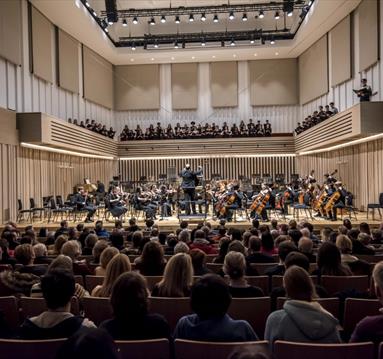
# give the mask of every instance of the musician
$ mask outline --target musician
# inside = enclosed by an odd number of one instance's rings
[[[337,209],[340,208],[345,208],[346,198],[348,194],[344,187],[343,186],[341,181],[337,181],[336,183],[335,181],[335,189],[334,194],[336,191],[339,195],[339,198],[335,199],[331,209],[329,210],[327,214],[330,220],[332,221],[336,221],[337,219]]]
[[[98,200],[100,200],[104,198],[105,194],[105,185],[99,180],[97,180],[97,184],[96,195]]]
[[[227,222],[232,222],[233,215],[234,211],[235,210],[242,207],[242,202],[244,195],[242,191],[240,191],[240,186],[237,184],[233,184],[235,185],[230,185],[226,194],[226,198],[230,199],[231,204],[225,204],[226,210],[226,216],[221,216],[221,218],[226,218]]]
[[[266,122],[263,127],[264,127],[263,131],[265,136],[271,136],[272,132],[271,123],[270,125],[269,120],[266,120]]]
[[[120,189],[118,187],[114,187],[110,193],[109,192],[108,198],[110,205],[109,210],[113,217],[119,218],[124,215],[127,211],[127,209],[124,205],[123,200]]]
[[[182,182],[181,187],[184,192],[184,198],[186,206],[185,210],[187,215],[190,215],[192,209],[193,214],[196,214],[195,199],[195,191],[197,175],[198,176],[202,175],[202,168],[200,165],[197,169],[197,171],[192,171],[190,165],[191,164],[186,164],[185,168],[179,173],[179,176],[182,177]],[[189,207],[191,203],[191,208]]]
[[[168,124],[167,128],[166,129],[166,138],[173,138],[174,136],[174,134],[171,124]]]
[[[171,216],[171,208],[170,193],[165,185],[162,185],[159,190],[158,197],[159,205],[161,209],[161,218],[167,217]]]
[[[135,139],[139,140],[143,139],[143,132],[140,126],[141,125],[137,125],[136,129],[135,130]]]
[[[255,201],[258,196],[258,206],[261,204],[263,199],[269,194],[271,199],[271,189],[264,183],[263,182],[261,186],[261,190],[258,195],[254,195],[252,199]],[[266,210],[266,205],[262,210],[260,214],[261,217],[263,221],[268,221],[267,211]],[[252,211],[252,213],[250,215],[251,218],[255,218],[259,216],[258,215],[256,212],[257,211]]]
[[[234,137],[239,137],[240,133],[239,129],[235,123],[234,123],[231,128],[231,136]]]
[[[156,206],[151,203],[151,198],[146,194],[142,193],[142,189],[139,187],[137,187],[136,192],[133,197],[133,206],[135,210],[140,210],[144,211],[147,219],[156,219],[155,215],[156,211]]]
[[[223,124],[221,133],[223,137],[228,137],[230,134],[229,125],[228,127],[227,122],[224,122]]]
[[[361,80],[361,88],[358,90],[353,90],[357,95],[360,99],[360,102],[369,102],[371,98],[372,95],[373,97],[372,88],[367,83],[367,78],[366,80],[365,78]]]
[[[260,121],[257,121],[257,125],[256,123],[254,130],[256,136],[263,136],[263,130],[262,125]]]
[[[241,137],[242,136],[246,136],[247,134],[247,129],[245,124],[243,120],[241,120],[239,127]]]
[[[336,115],[339,111],[337,107],[336,109],[334,102],[331,102],[330,105],[330,109],[333,115]]]
[[[85,209],[88,213],[85,222],[88,223],[94,222],[92,218],[94,214],[96,211],[96,207],[91,204],[90,199],[88,196],[88,192],[87,192],[82,188],[80,187],[74,197],[74,202],[77,208],[77,210],[81,210]]]
[[[161,139],[163,136],[163,130],[161,126],[161,124],[162,123],[158,122],[156,127],[155,130],[155,135],[157,139]]]
[[[255,126],[252,119],[250,117],[249,122],[247,125],[248,133],[249,136],[254,136],[255,132]]]

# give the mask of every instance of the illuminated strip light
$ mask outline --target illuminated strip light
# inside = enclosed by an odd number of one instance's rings
[[[93,158],[100,159],[105,159],[112,160],[116,159],[115,157],[111,156],[93,155],[93,154],[82,153],[68,150],[53,148],[47,146],[43,146],[29,143],[21,142],[22,147],[34,149],[44,151],[57,153],[71,155],[81,157]]]
[[[299,156],[304,155],[320,153],[327,152],[347,147],[355,145],[372,141],[383,138],[383,133],[379,133],[381,134],[378,134],[351,141],[341,144],[328,147],[322,149],[307,151],[299,152],[298,154]]]
[[[243,157],[249,158],[264,157],[268,158],[273,157],[294,157],[297,155],[293,153],[277,153],[273,154],[242,154],[212,155],[193,155],[187,156],[189,155],[171,156],[158,156],[152,157],[148,156],[136,157],[120,157],[119,160],[152,160],[175,159],[193,159],[216,158],[245,158]]]

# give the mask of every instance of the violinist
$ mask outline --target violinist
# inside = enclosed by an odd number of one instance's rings
[[[158,197],[159,205],[161,209],[161,218],[167,217],[171,216],[171,203],[169,197],[169,193],[170,193],[165,185],[162,185],[159,190],[158,195]]]
[[[114,187],[108,195],[109,204],[110,204],[109,210],[113,217],[119,218],[124,215],[127,211],[127,209],[124,205],[120,190],[118,187]]]
[[[133,205],[134,209],[139,211],[141,210],[145,212],[147,220],[148,219],[156,219],[155,215],[156,211],[156,206],[151,203],[149,198],[145,195],[143,193],[141,188],[137,186],[136,192],[133,197]]]
[[[78,210],[86,210],[88,213],[85,222],[88,223],[93,222],[92,218],[96,211],[96,207],[92,204],[89,197],[88,192],[83,189],[85,188],[80,187],[79,189],[78,187],[78,192],[74,197],[74,201]]]

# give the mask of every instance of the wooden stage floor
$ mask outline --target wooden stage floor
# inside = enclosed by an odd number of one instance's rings
[[[331,221],[320,218],[308,219],[305,217],[300,216],[298,221],[306,221],[306,220],[314,225],[315,232],[319,232],[324,227],[330,227],[334,229],[338,228],[343,223],[339,216],[338,221]],[[158,224],[160,229],[164,231],[175,231],[179,226],[179,219],[174,216],[160,220],[159,216],[155,222]],[[356,221],[354,217],[350,220],[354,226],[358,225],[362,222],[366,222],[373,228],[377,227],[381,224],[378,214],[373,221],[371,215],[367,221],[367,218],[366,212],[358,212]],[[59,227],[60,217],[57,221],[49,223],[46,220],[34,219],[33,226],[36,231],[45,226],[49,230],[54,230]],[[239,217],[236,222],[227,223],[227,227],[233,227],[242,230],[248,229],[251,225],[251,221],[247,220],[244,218]],[[189,222],[189,227],[193,228],[200,222],[204,220],[204,217],[193,218],[189,218],[185,219]],[[111,219],[108,221],[103,218],[104,226],[107,230],[112,230],[114,227],[114,221]],[[291,215],[287,215],[285,220],[282,218],[277,218],[278,223],[287,223],[294,217]],[[209,215],[206,220],[211,223],[213,227],[217,226],[219,221],[213,219]],[[22,228],[32,223],[25,221],[18,223],[19,228]],[[138,224],[141,228],[145,226],[144,220],[139,218]],[[72,227],[81,221],[74,222],[68,221],[69,226]],[[94,227],[94,223],[83,223],[87,227]],[[129,218],[127,217],[123,225],[127,227]],[[4,224],[0,225],[0,230],[4,229]],[[270,224],[270,220],[269,222],[262,222],[260,223]],[[96,215],[94,218],[97,219]]]

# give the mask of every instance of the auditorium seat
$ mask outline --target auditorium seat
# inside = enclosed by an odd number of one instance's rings
[[[117,348],[119,354],[121,359],[170,359],[170,347],[168,339],[151,339],[153,340],[129,341],[115,341]]]
[[[367,275],[363,276],[327,276],[325,275],[321,277],[320,285],[324,287],[330,296],[342,291],[355,290],[363,293],[368,292],[369,288],[369,278]]]
[[[271,303],[270,297],[259,297],[257,298],[232,298],[232,301],[228,311],[228,313],[233,319],[244,320],[248,321],[255,331],[259,338],[263,338],[265,327],[266,322],[267,318],[270,313]]]
[[[341,344],[322,344],[298,343],[283,341],[276,341],[274,344],[274,354],[276,359],[293,359],[297,358],[324,359],[322,358],[331,359],[374,359],[374,344],[371,342],[363,343]]]
[[[350,336],[358,323],[363,319],[368,316],[372,316],[381,314],[380,312],[381,304],[379,300],[373,299],[365,299],[347,298],[345,301],[343,323],[343,328],[346,336]]]
[[[216,274],[220,273],[221,269],[222,271],[223,264],[219,263],[206,263],[206,267],[214,273]]]
[[[271,283],[271,291],[273,288],[282,287],[283,287],[283,276],[272,276]],[[310,277],[315,285],[318,284],[318,277],[316,276],[310,276]]]
[[[23,205],[21,200],[19,199],[17,200],[18,204],[18,208],[16,222],[20,222],[23,218],[24,220],[24,214],[28,214],[29,221],[32,223],[33,221],[33,209],[23,209]]]
[[[91,297],[84,297],[82,300],[82,304],[84,311],[86,319],[87,318],[94,322],[98,326],[105,320],[113,318],[113,314],[112,308],[110,304],[109,298]]]
[[[18,305],[16,297],[12,296],[9,296],[5,297],[0,297],[0,313],[3,317],[6,323],[11,330],[18,328],[20,321],[19,316]]]
[[[315,301],[319,303],[322,307],[332,314],[334,317],[339,319],[339,304],[340,306],[339,298],[317,298]],[[277,300],[277,308],[278,310],[283,308],[283,305],[287,299],[286,297],[278,297]]]
[[[47,307],[44,298],[39,298],[21,297],[19,300],[19,305],[22,312],[20,313],[25,317],[23,318],[28,318],[36,316],[47,310]],[[78,299],[76,297],[72,297],[71,302],[71,313],[75,315],[79,315],[80,311]]]
[[[381,254],[369,255],[365,255],[355,254],[355,256],[361,260],[363,260],[369,263],[373,263],[374,264],[379,262],[383,260],[383,255]]]
[[[99,285],[102,285],[104,278],[103,276],[94,276],[88,275],[86,276],[85,277],[85,287],[88,292],[91,293],[94,288]]]
[[[66,340],[66,339],[35,340],[18,340],[0,339],[0,349],[1,357],[7,358],[28,359],[50,359],[55,358],[57,351]]]
[[[375,219],[374,214],[375,216],[375,209],[377,209],[380,217],[380,219],[382,219],[382,215],[380,209],[383,208],[383,193],[380,193],[379,196],[379,203],[368,203],[367,206],[367,221],[369,217],[369,211],[371,208],[372,212],[372,217],[373,221]]]
[[[79,284],[85,288],[84,281],[84,277],[81,275],[74,275],[75,282]]]
[[[272,268],[276,266],[278,264],[276,263],[250,263],[251,267],[255,269],[259,275],[264,275],[267,270]]]
[[[248,284],[252,286],[256,286],[262,289],[265,295],[267,295],[269,292],[269,277],[267,276],[246,276],[245,279],[247,280]]]
[[[190,306],[190,297],[180,298],[152,297],[149,297],[149,311],[153,313],[158,313],[164,316],[167,320],[170,326],[172,331],[174,330],[178,321],[181,317],[192,313]]]
[[[163,276],[145,276],[145,278],[147,282],[147,286],[150,292],[151,292],[156,284],[160,282],[163,278]]]
[[[206,342],[186,340],[180,339],[176,339],[174,344],[175,352],[175,359],[197,359],[226,358],[235,350],[239,350],[243,348],[249,349],[250,351],[254,351],[261,348],[267,350],[268,342],[266,341],[242,342]]]

